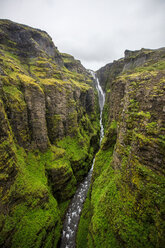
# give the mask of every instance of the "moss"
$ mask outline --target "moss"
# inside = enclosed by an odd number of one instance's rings
[[[4,181],[6,185],[6,183],[11,175],[11,172],[14,172],[17,170],[16,166],[16,162],[17,160],[15,154],[15,148],[14,143],[12,137],[10,133],[8,133],[7,139],[1,142],[0,147],[0,154],[1,160],[0,158],[1,174],[1,190],[3,190],[3,186],[2,188]],[[7,197],[2,194],[0,194],[1,199],[2,201]],[[14,174],[16,173],[12,173]],[[13,176],[14,178],[14,175]]]
[[[93,215],[91,223],[89,227],[89,231],[92,237],[95,232],[93,243],[91,247],[100,247],[101,243],[104,247],[108,247],[112,245],[114,246],[112,247],[117,247],[116,245],[116,241],[113,235],[110,235],[109,232],[112,234],[110,230],[110,223],[107,217],[112,206],[108,206],[106,202],[108,202],[108,191],[109,189],[113,190],[112,182],[110,179],[112,176],[113,172],[112,170],[109,174],[109,162],[110,156],[107,161],[107,165],[105,168],[105,163],[102,163],[103,166],[104,164],[104,168],[101,172],[101,176],[98,176],[95,180],[92,189],[91,203],[93,211]],[[97,169],[97,161],[100,161],[100,166],[101,164],[101,157],[100,160],[96,159],[96,163],[95,166]],[[112,195],[116,194],[112,191]],[[102,186],[106,184],[106,187]]]
[[[148,65],[141,67],[139,67],[135,69],[137,72],[144,72],[151,71],[164,70],[165,68],[165,60],[161,60],[155,63],[150,64],[152,65]]]
[[[88,84],[83,83],[79,84],[79,81],[71,79],[70,82],[76,86],[78,86],[83,90],[85,91],[91,88]]]
[[[83,179],[84,175],[86,175],[90,168],[92,164],[92,161],[94,154],[98,148],[97,144],[98,140],[98,135],[99,125],[97,120],[92,121],[90,120],[88,115],[87,114],[82,117],[79,126],[75,126],[74,119],[76,118],[77,120],[77,114],[72,113],[70,117],[71,117],[70,122],[70,129],[69,129],[72,136],[68,136],[62,139],[57,142],[57,146],[62,148],[65,149],[66,155],[65,153],[66,160],[67,158],[70,162],[73,170],[74,175],[75,175],[77,180],[80,181]],[[93,140],[96,140],[95,144],[92,144]]]
[[[68,133],[72,136],[76,136],[78,132],[78,123],[77,119],[78,121],[78,116],[77,111],[74,111],[68,114]]]
[[[80,220],[77,236],[76,243],[77,243],[77,247],[99,247],[100,243],[101,245],[102,239],[97,245],[97,240],[95,244],[91,244],[90,241],[90,236],[89,236],[91,221],[92,213],[94,214],[92,208],[93,210],[93,205],[91,205],[91,201],[90,197],[91,191],[89,191],[88,194],[87,198],[85,202],[84,206]],[[95,163],[94,170],[92,178],[96,180],[96,181],[99,179],[95,179],[98,177],[99,178],[100,173],[105,175],[103,177],[105,176],[106,172],[104,174],[104,171],[106,171],[109,165],[110,160],[112,157],[112,150],[110,149],[106,151],[100,151],[97,153]],[[104,223],[103,222],[99,223],[101,224],[100,230],[102,229],[104,233],[104,229],[103,227]],[[103,189],[101,185],[103,185],[104,184],[100,183],[99,191],[101,192],[102,188]],[[95,202],[95,204],[98,198],[94,196],[93,198]],[[93,191],[93,185],[92,187],[92,193]],[[105,245],[104,241],[103,244],[104,245]],[[96,183],[95,181],[94,186]],[[106,247],[108,246],[103,246]]]
[[[158,228],[162,236],[162,226],[160,226],[161,221],[160,218],[161,214],[156,208],[153,202],[160,201],[158,204],[159,206],[163,204],[163,185],[164,179],[160,176],[155,177],[155,173],[140,164],[135,160],[135,166],[132,171],[132,184],[136,185],[138,191],[133,191],[127,186],[129,172],[123,168],[122,173],[119,171],[114,171],[110,164],[110,156],[107,162],[107,167],[101,155],[107,152],[103,150],[101,154],[100,151],[96,158],[95,170],[103,166],[103,169],[96,174],[94,174],[95,179],[92,188],[91,204],[92,210],[92,217],[89,225],[87,242],[86,239],[86,233],[84,238],[87,243],[86,247],[100,247],[101,245],[105,247],[119,247],[127,245],[127,247],[155,247],[153,243],[157,243],[156,247],[160,247],[163,241],[163,237],[160,241],[154,240],[158,233],[155,233],[155,224]],[[83,228],[84,216],[80,222],[80,230]],[[144,175],[144,171],[142,175],[142,170],[145,170],[145,176],[148,183],[143,182]],[[127,157],[126,160],[123,159],[124,164],[127,165]],[[142,196],[137,202],[137,195]],[[128,149],[128,156],[130,152]],[[98,163],[100,160],[100,166]],[[162,207],[160,208],[164,211]]]
[[[141,111],[137,113],[137,116],[141,116],[146,118],[149,119],[151,118],[151,114],[149,112],[145,113],[144,111]]]
[[[99,119],[96,107],[91,113],[86,114],[86,94],[91,90],[92,80],[85,68],[83,74],[70,71],[64,66],[56,61],[55,58],[50,57],[42,50],[37,51],[37,40],[30,40],[30,44],[36,44],[35,48],[39,55],[33,54],[22,47],[22,51],[20,51],[17,43],[7,39],[5,43],[0,46],[0,65],[2,69],[0,93],[1,93],[0,108],[4,101],[5,108],[0,114],[2,118],[2,125],[0,129],[1,140],[0,149],[0,163],[2,172],[0,175],[1,185],[0,189],[1,203],[5,214],[0,215],[0,246],[21,247],[56,247],[59,240],[62,227],[61,219],[62,220],[70,199],[75,192],[77,182],[82,180],[89,170],[91,166],[91,162],[94,154],[98,148],[99,130]],[[43,102],[53,85],[55,90],[60,95],[64,92],[68,113],[66,110],[67,128],[60,133],[58,137],[53,136],[49,143],[49,148],[44,152],[34,149],[33,144],[30,140],[31,130],[31,117],[28,111],[31,107],[27,107],[26,103],[30,90],[42,95]],[[49,112],[47,108],[47,114],[50,114],[52,123],[54,130],[60,130],[60,124],[65,125],[64,118],[60,111]],[[22,25],[18,25],[24,32],[29,31],[51,43],[50,37],[45,33]],[[60,61],[62,55],[56,51]],[[9,28],[11,23],[7,21],[5,23]],[[81,97],[81,92],[84,98],[84,103]],[[24,145],[22,141],[27,144],[26,149]],[[73,98],[78,100],[78,104]],[[66,136],[67,131],[70,136]]]
[[[10,99],[11,109],[15,109],[20,112],[21,111],[22,111],[26,108],[26,104],[24,100],[24,97],[22,93],[18,88],[11,86],[3,86],[3,90],[7,97]],[[12,99],[12,104],[11,102]]]
[[[108,149],[109,147],[113,148],[116,142],[117,136],[117,121],[113,120],[109,125],[109,127],[107,124],[107,127],[104,138],[103,139],[101,144],[101,148],[104,150]]]
[[[88,244],[88,240],[87,238],[88,234],[88,230],[90,222],[92,216],[92,212],[90,198],[90,191],[88,191],[88,193],[87,197],[83,206],[83,208],[79,224],[76,239],[76,246],[77,248],[81,248],[88,247],[87,242]]]
[[[164,61],[156,62],[158,59],[162,60],[161,54],[156,54],[156,57],[147,62],[143,67],[138,67],[123,74],[114,81],[109,79],[109,86],[111,91],[106,95],[106,104],[104,108],[104,118],[106,125],[106,129],[105,136],[102,142],[101,148],[96,157],[92,181],[90,196],[86,201],[84,211],[81,216],[77,239],[77,243],[78,247],[127,247],[132,248],[147,247],[145,248],[163,247],[165,241],[164,236],[164,222],[163,217],[165,212],[164,201],[164,155],[164,132],[162,104],[163,89],[162,86],[164,74]],[[125,85],[125,90],[123,99],[121,99],[121,105],[119,109],[114,105],[119,102],[112,103],[115,85]]]
[[[64,219],[66,212],[70,202],[70,200],[69,200],[59,203],[60,214],[62,221]]]
[[[160,145],[162,148],[163,149],[165,149],[165,135],[159,135],[158,137],[158,141]]]
[[[45,174],[45,160],[46,156],[36,151],[37,156],[33,153],[26,154],[24,150],[21,148],[16,151],[18,171],[15,182],[11,187],[10,190],[3,200],[3,204],[7,203],[8,199],[12,200],[13,204],[11,210],[11,214],[6,217],[5,224],[1,232],[1,237],[4,237],[1,240],[1,245],[8,234],[14,230],[15,230],[12,240],[12,247],[33,247],[35,243],[35,247],[40,247],[46,239],[47,231],[52,229],[53,233],[55,230],[56,236],[55,240],[56,245],[60,237],[61,225],[61,221],[59,217],[59,210],[56,199],[52,195],[47,183],[47,178]],[[55,239],[52,235],[51,242]],[[56,223],[56,227],[54,231],[55,225],[53,224]],[[18,204],[15,203],[19,200]]]
[[[54,115],[53,118],[53,125],[55,129],[58,128],[59,125],[61,121],[61,115]]]
[[[69,136],[65,138],[64,139],[59,141],[57,144],[58,146],[64,148],[66,152],[66,156],[72,160],[75,161],[73,160],[77,161],[80,160],[86,156],[88,152],[87,148],[85,145],[83,148],[83,144],[79,143],[82,141],[80,140],[75,139],[77,138],[72,138]]]
[[[46,229],[54,226],[54,221],[58,226],[58,218],[59,220],[57,209],[55,212],[55,206],[57,206],[56,202],[53,198],[53,202],[50,198],[49,209],[50,210],[45,211],[45,209],[34,209],[30,211],[28,211],[27,207],[23,207],[22,205],[18,205],[15,210],[15,215],[12,216],[12,222],[13,224],[15,218],[16,218],[16,222],[19,215],[19,226],[17,223],[16,230],[12,243],[12,247],[33,247],[35,242],[35,247],[40,247],[43,241],[43,238],[46,238]],[[58,230],[58,236],[56,236],[57,241],[58,240],[60,232],[59,231],[61,230]],[[59,229],[59,225],[58,228],[56,229]]]
[[[108,120],[109,116],[108,118],[109,107],[107,103],[105,101],[103,113],[102,115],[103,123],[105,131],[106,131],[108,123]]]
[[[62,56],[64,63],[69,63],[74,61],[74,57],[68,54],[64,53],[62,53]]]
[[[158,132],[158,126],[156,122],[149,122],[151,123],[147,123],[146,127],[145,125],[148,134],[156,134],[154,135],[158,134],[159,130]]]
[[[90,212],[92,216],[88,229],[87,240],[85,237],[85,242],[87,242],[87,247],[98,247],[102,246],[107,247],[162,247],[164,241],[163,234],[162,214],[165,210],[163,206],[164,198],[164,191],[163,187],[164,183],[164,177],[154,172],[139,162],[138,157],[133,155],[133,146],[129,145],[121,145],[117,140],[115,152],[121,160],[121,164],[119,168],[114,169],[112,157],[112,153],[108,156],[108,150],[103,146],[97,155],[94,169]],[[130,130],[131,140],[135,146],[135,142],[139,141],[139,145],[144,148],[144,145],[153,145],[156,140],[151,137],[140,132],[140,125],[135,130]],[[158,133],[157,123],[152,122],[144,125],[150,134],[156,130]],[[151,116],[150,113],[137,112],[135,107],[134,114],[142,119],[150,120]],[[136,101],[131,100],[131,109],[134,109]],[[116,123],[111,124],[116,128]],[[80,231],[84,224],[80,225]],[[159,206],[160,212],[156,206]],[[123,136],[127,135],[127,131]],[[82,216],[82,223],[84,221]]]

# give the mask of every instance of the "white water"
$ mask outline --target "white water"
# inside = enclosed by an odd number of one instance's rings
[[[101,143],[101,142],[104,136],[104,129],[102,121],[102,114],[105,101],[105,95],[101,87],[99,80],[96,76],[96,75],[92,70],[91,73],[96,82],[96,88],[98,92],[99,101],[100,111],[100,129],[101,127],[100,132],[100,145]]]
[[[63,226],[63,232],[62,234],[60,248],[75,248],[76,246],[76,234],[81,212],[83,207],[84,202],[86,198],[88,190],[90,185],[92,174],[93,169],[95,161],[95,157],[94,159],[90,170],[88,174],[85,178],[83,182],[79,185],[74,196],[71,201],[68,209],[66,214]],[[105,96],[101,87],[98,79],[93,71],[91,71],[91,73],[96,83],[96,88],[98,92],[100,111],[100,145],[104,134],[104,130],[102,122],[102,113],[104,105],[105,100]]]

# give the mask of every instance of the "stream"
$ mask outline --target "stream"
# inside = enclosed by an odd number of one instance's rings
[[[95,161],[95,157],[93,160],[92,166],[88,174],[85,178],[79,185],[74,196],[71,201],[68,208],[65,218],[63,226],[63,230],[61,239],[60,248],[75,248],[76,246],[76,235],[79,221],[84,202],[86,198],[88,190],[90,185],[92,174],[93,169]],[[105,100],[105,96],[102,89],[98,79],[93,71],[90,71],[96,83],[96,88],[98,92],[100,111],[100,145],[104,134],[104,130],[102,122],[102,113],[104,105]]]

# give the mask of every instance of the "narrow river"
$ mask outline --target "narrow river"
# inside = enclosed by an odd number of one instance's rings
[[[92,173],[95,160],[94,158],[92,166],[88,174],[80,185],[79,185],[75,194],[71,201],[65,217],[63,228],[63,232],[62,234],[60,248],[75,248],[76,246],[76,237],[77,229],[80,217],[84,202],[86,198],[88,190],[90,185],[92,174]],[[101,126],[100,133],[100,145],[104,134],[104,130],[102,122],[102,113],[104,105],[105,100],[105,96],[102,89],[98,79],[93,71],[91,71],[91,73],[96,83],[96,88],[98,92],[100,111],[100,128]]]

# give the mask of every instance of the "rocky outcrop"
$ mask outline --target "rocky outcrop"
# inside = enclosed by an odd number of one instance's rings
[[[0,23],[1,27],[0,32],[0,44],[6,46],[7,46],[10,51],[15,53],[19,56],[23,58],[31,58],[39,56],[46,57],[44,56],[53,57],[57,64],[61,65],[62,66],[63,65],[63,61],[59,52],[52,41],[51,37],[44,31],[37,29],[32,28],[25,25],[15,23],[8,20],[1,20]]]
[[[65,67],[69,70],[73,72],[80,73],[80,74],[83,73],[85,75],[89,74],[88,73],[88,71],[84,68],[79,60],[74,60],[76,59],[72,56],[68,54],[64,53],[62,53],[62,57],[64,62]]]
[[[104,111],[105,136],[100,150],[96,156],[96,159],[92,181],[91,191],[85,204],[85,208],[80,221],[79,230],[77,240],[77,247],[130,247],[134,248],[138,247],[163,247],[164,243],[164,216],[165,210],[164,206],[165,160],[164,148],[165,128],[165,115],[164,108],[165,102],[164,91],[165,83],[164,79],[165,75],[165,49],[152,50],[144,49],[135,52],[127,51],[125,53],[126,57],[105,67],[105,76],[103,68],[97,72],[101,80],[106,78],[102,83],[106,89],[106,99]]]
[[[98,78],[101,83],[101,85],[103,89],[104,92],[108,91],[106,89],[107,85],[110,80],[113,81],[113,78],[114,80],[116,76],[122,72],[124,65],[124,61],[125,60],[121,59],[117,61],[115,61],[112,63],[108,64],[105,66],[99,69],[96,73]]]
[[[46,32],[23,25],[14,23],[8,20],[0,20],[0,143],[0,247],[7,247],[56,247],[59,240],[62,227],[62,218],[69,202],[76,189],[76,185],[83,179],[90,169],[93,156],[99,145],[99,114],[97,104],[97,94],[94,89],[92,78],[87,70],[71,56],[67,55],[71,61],[67,63],[64,55],[59,52]]]
[[[47,134],[46,117],[45,112],[46,114],[45,100],[45,96],[43,91],[37,86],[27,85],[29,86],[25,86],[24,98],[27,105],[28,123],[30,133],[31,137],[31,143],[33,142],[35,143],[37,148],[38,148],[42,151],[45,151],[48,147],[48,138]]]

